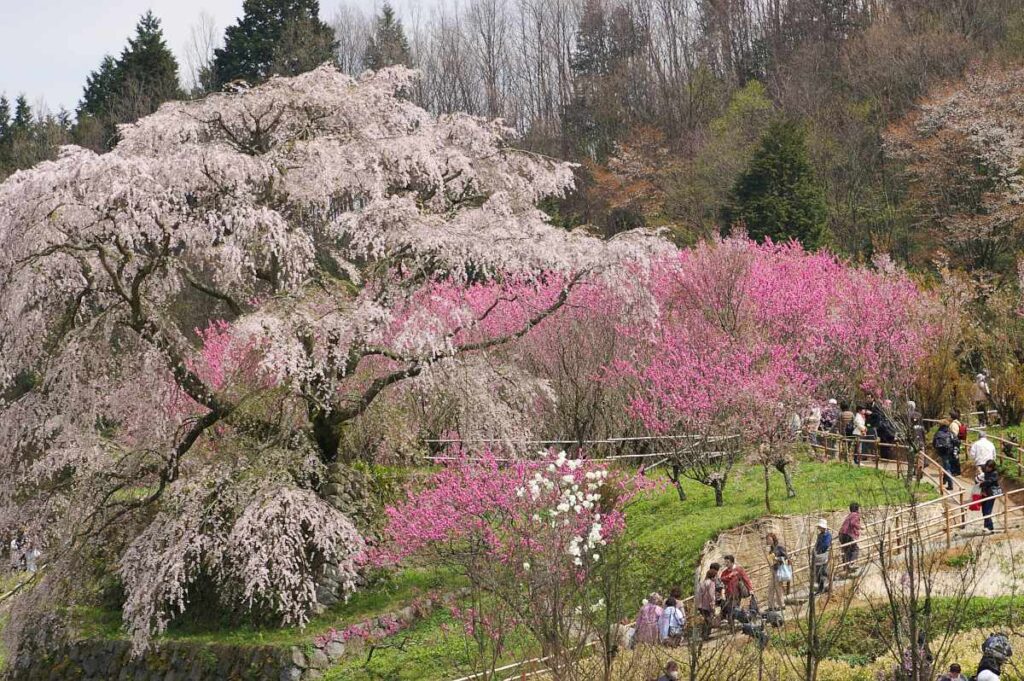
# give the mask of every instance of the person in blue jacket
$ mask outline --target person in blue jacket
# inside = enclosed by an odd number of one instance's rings
[[[817,527],[818,535],[815,543],[813,560],[815,580],[817,587],[817,593],[821,593],[828,590],[826,586],[828,575],[828,567],[832,542],[832,535],[828,527],[826,520],[823,518],[818,520]]]

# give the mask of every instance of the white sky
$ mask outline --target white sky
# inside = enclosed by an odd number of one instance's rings
[[[143,12],[150,8],[161,19],[166,41],[178,58],[180,69],[184,69],[183,51],[192,27],[204,11],[213,17],[220,33],[241,14],[243,0],[0,0],[0,92],[12,99],[23,92],[33,105],[42,100],[53,112],[63,106],[73,111],[80,99],[87,75],[97,67],[105,54],[119,55]],[[335,13],[338,0],[321,0],[321,17],[328,22]],[[374,0],[356,0],[352,3],[372,10],[378,3]]]

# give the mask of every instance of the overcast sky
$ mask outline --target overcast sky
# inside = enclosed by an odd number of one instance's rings
[[[34,105],[41,97],[52,111],[63,106],[73,111],[81,96],[86,76],[97,67],[105,54],[119,55],[139,18],[149,8],[161,19],[168,45],[175,53],[183,69],[182,56],[192,25],[196,23],[202,10],[213,16],[220,33],[240,15],[243,0],[0,0],[0,91],[12,99],[23,92]],[[329,21],[336,8],[336,0],[321,0],[321,17]],[[370,7],[377,3],[367,0],[359,3]]]

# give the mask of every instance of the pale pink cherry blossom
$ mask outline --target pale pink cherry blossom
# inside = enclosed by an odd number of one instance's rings
[[[559,311],[582,281],[636,279],[666,243],[647,234],[624,234],[609,241],[554,226],[535,204],[572,188],[571,165],[515,149],[511,131],[496,122],[459,114],[435,117],[404,97],[416,74],[399,67],[353,79],[327,65],[295,78],[274,78],[263,86],[171,104],[120,130],[120,143],[107,154],[67,146],[57,159],[15,174],[0,185],[0,464],[0,530],[23,526],[45,541],[45,575],[4,630],[13,645],[32,626],[31,611],[64,612],[81,594],[80,565],[117,564],[126,590],[125,618],[139,648],[187,606],[196,578],[212,580],[224,601],[300,624],[316,604],[313,583],[321,562],[332,561],[351,587],[361,540],[346,517],[313,501],[325,464],[339,456],[340,432],[392,387],[427,375],[436,384],[449,379],[476,400],[489,398],[476,355],[516,340]],[[489,413],[513,421],[535,384]]]

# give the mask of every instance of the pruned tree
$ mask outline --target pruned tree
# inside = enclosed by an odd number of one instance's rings
[[[400,96],[414,76],[404,68],[386,69],[357,81],[326,65],[299,77],[191,102],[176,102],[124,129],[118,147],[103,156],[76,147],[0,186],[0,396],[0,449],[5,478],[0,490],[0,527],[23,527],[46,543],[48,569],[5,628],[14,652],[38,626],[32,612],[53,612],[83,596],[82,564],[115,569],[125,589],[124,621],[140,647],[184,611],[200,584],[209,585],[225,607],[302,623],[318,602],[313,580],[328,563],[336,567],[344,588],[351,588],[362,539],[349,518],[316,496],[325,463],[337,461],[345,429],[390,389],[457,360],[523,337],[538,323],[558,313],[581,280],[626,271],[634,281],[659,241],[633,234],[607,242],[554,228],[534,204],[571,187],[571,169],[563,163],[515,150],[501,125],[461,114],[436,118]]]

